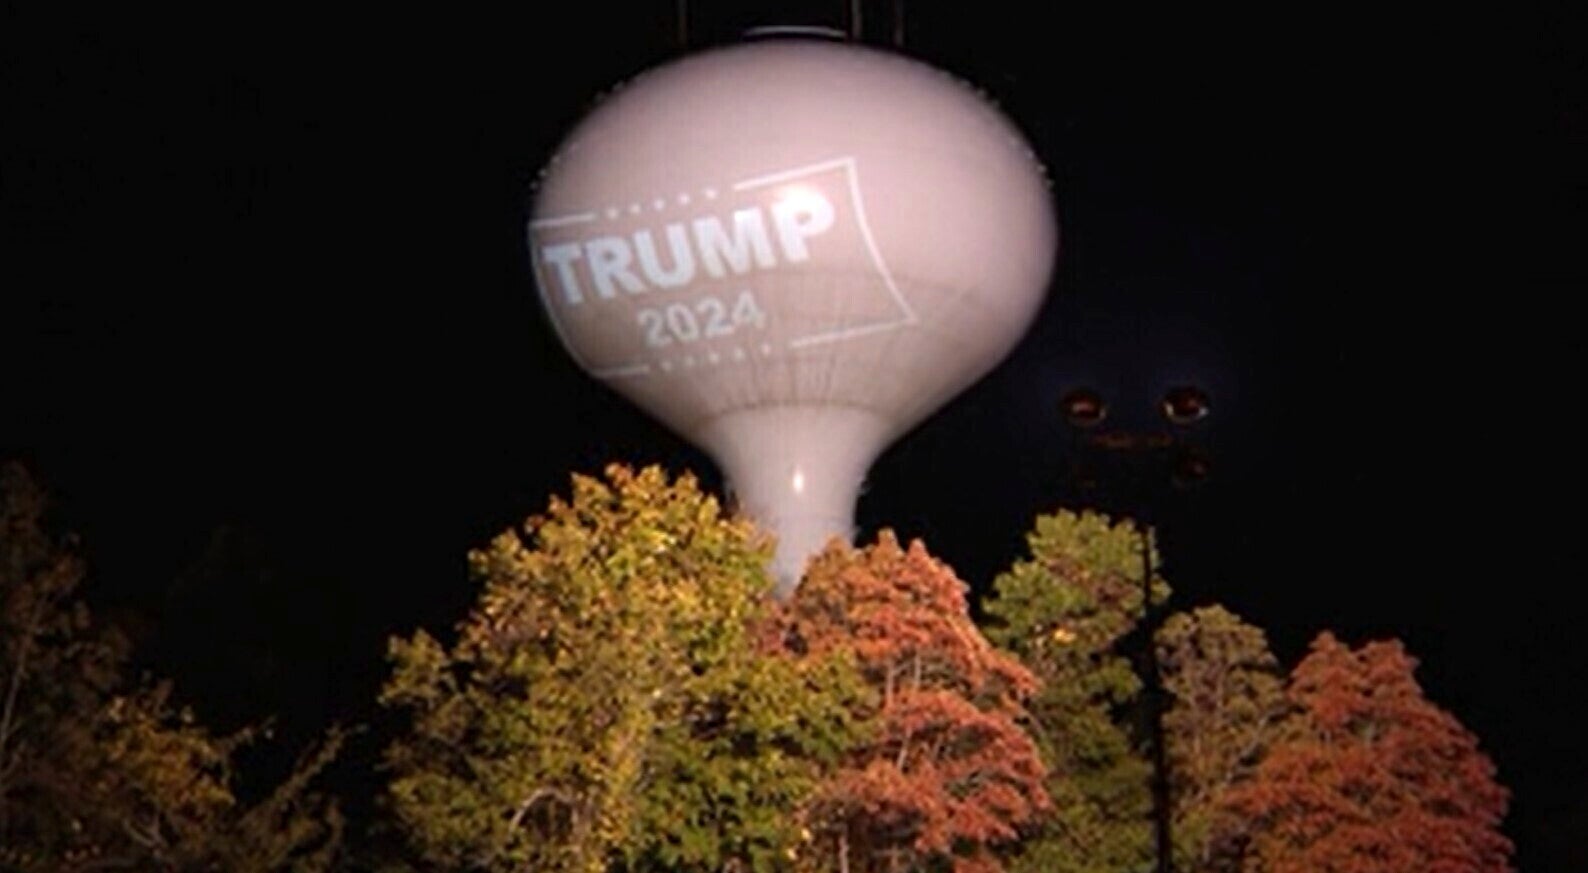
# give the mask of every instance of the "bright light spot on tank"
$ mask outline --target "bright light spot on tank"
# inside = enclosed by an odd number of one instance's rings
[[[779,188],[775,195],[776,201],[786,204],[788,211],[798,213],[812,213],[828,207],[829,200],[815,187],[804,184],[791,184]]]
[[[805,478],[802,470],[796,469],[793,474],[792,481],[792,487],[795,493],[803,493],[805,486]]]

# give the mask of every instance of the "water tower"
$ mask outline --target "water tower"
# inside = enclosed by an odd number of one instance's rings
[[[1024,334],[1046,294],[1057,250],[1057,223],[1044,173],[1018,130],[975,91],[947,74],[897,53],[797,33],[696,53],[644,73],[605,100],[572,131],[549,162],[534,203],[528,241],[542,303],[561,340],[582,368],[712,455],[745,511],[779,538],[773,569],[784,597],[796,586],[807,559],[831,536],[850,537],[862,478],[882,449],[996,365]],[[976,464],[977,458],[944,458],[943,464]]]

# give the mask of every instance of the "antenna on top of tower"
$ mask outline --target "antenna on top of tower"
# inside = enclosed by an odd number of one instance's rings
[[[746,39],[776,36],[806,36],[845,40],[861,43],[866,42],[866,0],[846,0],[843,6],[846,27],[838,27],[824,24],[790,23],[763,24],[745,29],[740,35]],[[696,24],[691,14],[690,0],[674,0],[674,40],[679,53],[689,51]],[[906,39],[906,0],[890,0],[891,19],[888,29],[888,43],[896,49],[903,49]],[[872,33],[873,37],[880,36],[874,26]],[[706,23],[709,31],[711,23],[708,19]]]

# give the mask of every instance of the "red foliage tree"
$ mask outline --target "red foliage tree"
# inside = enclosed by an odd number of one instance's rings
[[[1017,829],[1049,805],[1039,753],[1021,725],[1023,703],[1038,687],[1033,674],[986,640],[969,618],[964,584],[917,541],[904,550],[891,532],[883,532],[874,545],[858,550],[836,542],[814,560],[796,594],[783,609],[777,629],[783,645],[810,656],[850,656],[875,693],[858,714],[869,735],[816,793],[809,814],[818,849],[806,859],[814,866],[849,872],[950,868],[959,873],[1002,870],[991,848],[1017,838]]]
[[[1252,827],[1244,853],[1244,870],[1265,873],[1497,873],[1510,870],[1511,843],[1498,831],[1508,803],[1508,791],[1496,782],[1494,765],[1479,749],[1476,738],[1450,714],[1428,701],[1413,676],[1416,663],[1398,642],[1376,642],[1353,651],[1325,632],[1292,673],[1288,695],[1294,708],[1253,778],[1229,793],[1229,810],[1250,817]]]

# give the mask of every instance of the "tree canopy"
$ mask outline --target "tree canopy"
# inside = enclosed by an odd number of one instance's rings
[[[1230,791],[1248,780],[1272,741],[1285,710],[1283,675],[1262,631],[1217,604],[1169,616],[1156,635],[1160,673],[1165,690],[1173,697],[1163,720],[1171,798],[1175,869],[1184,873],[1206,873],[1234,869],[1231,851],[1248,826],[1248,819],[1233,814],[1225,802]]]
[[[1061,873],[1106,873],[1142,869],[1152,859],[1150,772],[1139,736],[1129,728],[1128,711],[1142,689],[1140,681],[1119,643],[1139,625],[1142,611],[1142,536],[1134,524],[1090,512],[1061,511],[1039,517],[1027,539],[1031,555],[998,576],[984,605],[990,638],[1017,654],[1042,680],[1042,690],[1031,704],[1037,738],[1049,769],[1047,787],[1055,806],[1036,835],[1024,841],[1015,869]],[[1167,586],[1155,578],[1155,597],[1167,596]]]
[[[1227,809],[1250,820],[1244,870],[1265,873],[1459,873],[1503,873],[1510,869],[1511,843],[1498,831],[1508,803],[1508,792],[1496,782],[1494,765],[1479,749],[1477,739],[1450,714],[1428,701],[1414,678],[1415,662],[1398,642],[1372,642],[1354,650],[1324,632],[1292,673],[1287,694],[1292,711],[1279,728],[1278,737],[1249,780],[1230,792]]]
[[[233,791],[236,750],[264,733],[256,727],[222,738],[200,724],[190,709],[174,704],[171,683],[128,679],[128,645],[120,635],[96,624],[77,592],[86,572],[72,539],[53,535],[47,524],[45,495],[21,464],[0,465],[0,713],[0,867],[43,873],[113,869],[172,871],[318,871],[330,869],[340,843],[342,820],[336,803],[309,788],[312,780],[336,753],[343,735],[334,729],[326,743],[306,753],[292,773],[257,803],[245,804]]]
[[[396,724],[384,753],[382,821],[399,839],[374,841],[377,869],[623,873],[848,873],[1147,872],[1156,862],[1141,668],[1155,666],[1169,706],[1161,713],[1175,859],[1181,873],[1506,873],[1514,849],[1499,829],[1510,798],[1473,734],[1423,695],[1411,656],[1394,640],[1350,647],[1324,632],[1286,678],[1260,629],[1216,604],[1171,615],[1146,639],[1144,586],[1156,605],[1169,596],[1148,536],[1131,522],[1064,510],[1037,518],[1027,556],[996,578],[984,602],[985,636],[969,614],[968,586],[918,540],[906,546],[889,530],[862,547],[831,541],[785,603],[772,598],[771,542],[746,519],[725,513],[692,477],[611,465],[601,477],[573,476],[571,493],[467,556],[480,590],[471,610],[450,632],[392,638],[381,701]],[[130,643],[91,614],[80,593],[87,570],[74,539],[56,533],[43,492],[19,464],[0,464],[0,869],[22,873],[130,869],[184,873],[319,873],[350,864],[339,805],[316,786],[346,737],[335,727],[280,782],[242,791],[239,751],[269,733],[264,726],[217,734],[159,677],[132,678]]]
[[[470,555],[470,567],[485,588],[449,646],[422,631],[392,643],[393,673],[381,700],[411,716],[411,728],[388,749],[391,805],[426,865],[497,870],[771,870],[794,862],[805,842],[798,810],[822,771],[848,747],[857,682],[842,658],[793,658],[761,645],[772,583],[765,570],[771,546],[748,522],[726,516],[690,475],[672,480],[654,466],[638,472],[612,465],[603,479],[576,475],[570,499],[552,499],[546,512]]]
[[[836,541],[813,560],[798,589],[782,611],[780,635],[787,647],[808,657],[851,657],[874,694],[855,713],[869,730],[816,792],[810,814],[822,867],[846,872],[954,869],[958,873],[1002,870],[995,850],[1012,842],[1049,804],[1040,757],[1025,729],[1025,702],[1039,686],[1031,672],[986,640],[969,617],[965,584],[917,540],[904,549],[890,531],[883,531],[872,545],[857,549]]]

